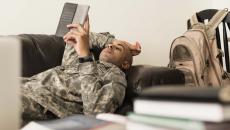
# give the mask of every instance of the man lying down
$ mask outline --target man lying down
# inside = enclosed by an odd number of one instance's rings
[[[121,105],[125,96],[125,92],[127,85],[124,72],[130,68],[133,60],[133,56],[138,55],[141,51],[140,45],[137,41],[134,45],[127,42],[115,39],[111,37],[99,34],[89,32],[89,21],[87,20],[83,26],[76,24],[67,25],[70,30],[63,38],[66,43],[63,59],[63,64],[28,78],[23,78],[21,88],[22,107],[21,108],[23,124],[24,124],[32,120],[44,120],[48,119],[61,118],[75,114],[94,115],[100,113],[113,113]],[[95,61],[90,51],[90,48],[95,49],[100,49],[102,50],[99,56],[99,61]]]

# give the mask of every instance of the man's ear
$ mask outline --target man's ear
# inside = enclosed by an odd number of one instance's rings
[[[130,68],[130,65],[128,61],[124,61],[121,67],[122,67],[122,69],[126,70]]]

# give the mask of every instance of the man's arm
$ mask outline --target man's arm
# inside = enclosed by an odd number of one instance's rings
[[[105,34],[90,32],[89,35],[90,40],[89,45],[90,43],[90,49],[97,51],[97,50],[101,50],[108,44],[112,43],[113,40],[116,40],[114,36],[108,33],[107,32],[105,36]],[[133,43],[132,44],[126,41],[123,42],[126,43],[131,51],[132,55],[135,56],[140,54],[141,52],[141,46],[139,42],[137,41]]]
[[[99,59],[99,56],[101,52],[106,46],[106,45],[111,44],[114,39],[114,36],[110,34],[105,35],[105,34],[90,32],[89,35],[90,40],[89,45],[90,45],[90,49],[96,61],[97,60]]]
[[[66,26],[71,30],[63,37],[63,38],[66,43],[72,48],[74,48],[75,51],[74,52],[72,51],[70,52],[70,56],[68,56],[65,57],[65,53],[63,58],[69,57],[70,57],[73,60],[73,59],[75,56],[79,55],[78,56],[78,58],[82,58],[84,59],[90,56],[91,55],[90,53],[89,36],[89,22],[88,17],[85,23],[83,28],[80,24],[70,24]],[[71,56],[72,55],[73,58]],[[77,55],[76,54],[77,52]]]
[[[97,64],[94,62],[86,62],[79,65],[79,70],[81,78],[82,76],[81,83],[81,91],[84,111],[84,114],[89,115],[94,115],[99,113],[114,112],[122,103],[124,99],[125,95],[125,91],[127,84],[124,73],[118,68],[117,67],[113,67],[103,76],[102,77],[98,75],[97,70]]]
[[[90,42],[89,41],[90,47],[90,49],[101,49],[105,48],[106,45],[111,43],[115,38],[114,36],[110,34],[106,35],[99,33],[90,32],[89,34],[89,38]]]
[[[92,52],[93,53],[95,57],[93,57],[97,60],[101,51],[106,45],[107,44],[111,43],[112,39],[113,41],[113,36],[107,35],[106,36],[102,34],[91,32],[89,34],[89,47]],[[69,45],[67,44],[65,48],[64,55],[63,53],[62,65],[69,65],[74,59],[75,61],[78,56],[74,47],[72,46],[74,45]]]

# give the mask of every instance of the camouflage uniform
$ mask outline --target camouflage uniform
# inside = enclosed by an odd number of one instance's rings
[[[23,78],[22,83],[21,89],[22,101],[22,117],[24,121],[33,120],[39,120],[55,118],[55,117],[62,118],[73,114],[80,113],[88,115],[94,115],[98,113],[109,112],[113,112],[122,104],[124,97],[127,84],[124,73],[116,66],[110,63],[99,61],[87,62],[83,63],[79,63],[77,54],[72,46],[66,44],[66,46],[63,58],[62,65],[48,70],[38,74],[29,78]],[[90,44],[91,48],[96,49],[100,49],[104,48],[106,44],[111,43],[112,37],[94,33],[90,33]]]

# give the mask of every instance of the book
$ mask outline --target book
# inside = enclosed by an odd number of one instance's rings
[[[172,118],[156,116],[144,115],[143,114],[129,113],[128,116],[129,121],[136,122],[152,126],[156,126],[161,127],[175,129],[192,130],[204,130],[205,127],[204,126],[202,122],[193,120],[185,119]],[[229,125],[230,127],[230,124]]]
[[[204,121],[217,122],[230,121],[230,112],[229,95],[225,93],[229,92],[229,88],[215,89],[217,88],[192,88],[164,87],[159,88],[151,88],[143,91],[139,98],[135,99],[134,104],[134,112],[138,114],[144,114],[156,116],[168,117],[186,119],[190,119]]]
[[[88,13],[90,7],[88,5],[84,5],[71,3],[65,3],[63,8],[61,16],[59,22],[56,32],[56,34],[54,35],[62,37],[70,30],[67,27],[68,24],[77,23],[83,25],[87,17]]]
[[[126,116],[116,114],[110,113],[100,113],[102,114],[98,114],[97,113],[96,118],[101,120],[108,121],[116,123],[123,124],[125,125],[126,124],[128,119],[127,118]]]
[[[185,119],[172,118],[156,116],[142,115],[144,114],[129,113],[128,116],[129,121],[130,121],[133,123],[139,123],[139,124],[151,126],[158,127],[174,129],[187,130],[229,130],[230,126],[230,122],[223,122],[219,123],[205,122],[193,120]]]
[[[107,121],[100,120],[93,117],[89,117],[82,115],[74,115],[76,116],[65,117],[67,118],[53,120],[45,121],[36,121],[38,122],[33,121],[29,123],[20,130],[92,130],[90,129],[97,130],[125,130],[125,125],[123,124],[115,123]]]
[[[158,87],[153,87],[145,90],[140,94],[139,98],[148,99],[168,100],[177,101],[183,101],[190,102],[188,101],[195,102],[193,101],[200,102],[211,102],[226,103],[230,103],[230,87],[216,88],[204,87],[206,88],[190,87],[179,86],[181,87],[168,86],[164,87],[165,86],[162,86]]]
[[[139,123],[141,122],[128,121],[127,125],[126,126],[126,130],[177,130],[175,129],[169,128],[157,126],[147,124]]]

